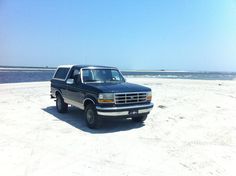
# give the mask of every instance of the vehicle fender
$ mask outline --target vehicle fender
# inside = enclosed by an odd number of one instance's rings
[[[86,95],[83,101],[83,105],[85,106],[86,102],[89,101],[93,103],[95,106],[97,103],[97,102],[96,98],[92,95]]]
[[[55,90],[54,89],[55,95],[56,97],[57,91],[63,98],[61,90],[56,88],[54,88]]]

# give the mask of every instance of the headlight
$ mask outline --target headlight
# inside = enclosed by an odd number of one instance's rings
[[[114,103],[114,94],[112,93],[100,93],[98,97],[98,102],[101,103]]]
[[[151,101],[152,99],[152,92],[150,91],[151,92],[147,92],[146,96],[147,95],[146,97],[147,101]]]

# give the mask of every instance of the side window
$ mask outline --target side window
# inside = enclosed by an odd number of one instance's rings
[[[69,70],[69,68],[59,68],[56,73],[54,77],[54,78],[61,79],[65,79]]]
[[[74,79],[75,83],[78,84],[81,82],[80,75],[80,71],[77,69],[75,69],[72,73],[70,77],[70,78]]]
[[[111,72],[112,76],[112,80],[121,81],[121,78],[119,72],[116,70],[112,70]]]
[[[71,71],[69,78],[73,79],[78,76],[80,76],[80,72],[79,69],[75,69]]]

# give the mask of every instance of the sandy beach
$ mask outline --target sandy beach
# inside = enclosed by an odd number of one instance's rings
[[[142,84],[152,88],[154,107],[144,124],[136,124],[129,120],[108,120],[97,130],[88,129],[85,124],[83,112],[75,108],[71,107],[66,115],[57,113],[54,102],[49,96],[50,82],[0,84],[0,176],[53,176],[96,175],[101,176],[108,175],[155,176],[159,175],[164,176],[181,176],[185,175],[198,176],[210,175],[223,176],[232,176],[236,174],[236,81],[215,81],[168,79],[140,78],[127,78],[130,82]]]

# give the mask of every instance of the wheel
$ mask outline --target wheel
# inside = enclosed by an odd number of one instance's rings
[[[58,112],[60,113],[64,113],[68,111],[68,104],[65,103],[61,95],[59,93],[56,97],[56,107]]]
[[[147,115],[143,115],[143,116],[132,117],[132,120],[135,122],[143,122],[147,119]]]
[[[90,104],[86,106],[85,111],[85,118],[87,126],[92,129],[97,128],[98,128],[100,123],[98,122],[100,121],[98,116],[97,113],[95,106],[92,104]]]

